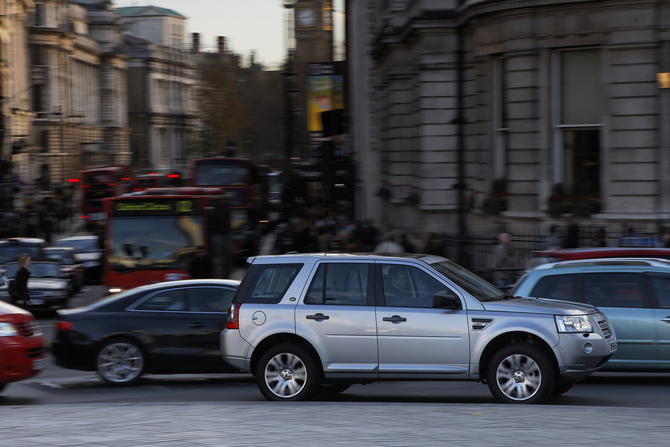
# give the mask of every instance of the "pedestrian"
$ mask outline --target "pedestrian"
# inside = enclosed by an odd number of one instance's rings
[[[498,243],[495,247],[493,253],[493,268],[492,277],[494,285],[500,288],[512,286],[513,282],[513,275],[511,268],[512,255],[510,246],[512,239],[509,233],[500,233],[498,237]]]
[[[204,246],[198,246],[191,261],[190,268],[190,275],[192,279],[208,279],[212,278],[213,274],[212,263],[211,259],[206,250]]]
[[[403,248],[405,253],[413,253],[416,251],[413,244],[412,243],[409,239],[409,237],[406,233],[402,233],[404,234],[401,234],[401,244]]]
[[[394,241],[394,237],[393,233],[387,233],[384,237],[383,241],[374,248],[374,253],[404,253],[404,250],[402,246]]]
[[[31,265],[32,259],[28,253],[24,253],[19,255],[17,263],[17,272],[14,279],[13,278],[14,283],[12,287],[10,287],[14,292],[10,292],[12,304],[18,305],[22,302],[26,307],[31,304],[27,286],[29,277],[31,273],[28,269]]]
[[[566,221],[567,230],[566,228],[566,236],[564,241],[562,247],[566,249],[571,248],[579,248],[579,225],[570,218],[569,217]]]
[[[550,227],[549,234],[547,240],[547,250],[557,250],[561,248],[561,239],[559,234],[557,225],[552,224]]]
[[[607,245],[607,241],[608,235],[607,230],[603,225],[596,230],[596,234],[595,234],[592,246],[595,247],[606,247]]]
[[[430,254],[434,255],[443,256],[444,254],[444,246],[441,240],[435,236],[435,234],[431,232],[425,232],[423,239],[423,246],[422,250],[424,254]]]

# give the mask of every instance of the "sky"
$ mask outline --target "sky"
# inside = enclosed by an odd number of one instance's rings
[[[201,49],[215,49],[217,36],[225,36],[230,50],[243,56],[243,60],[247,62],[252,50],[256,51],[256,62],[264,65],[268,68],[278,68],[286,55],[286,34],[285,11],[282,0],[114,0],[115,7],[152,5],[171,9],[186,17],[186,42],[191,42],[191,33],[196,32],[200,33]],[[336,10],[339,2],[336,0],[334,3]]]

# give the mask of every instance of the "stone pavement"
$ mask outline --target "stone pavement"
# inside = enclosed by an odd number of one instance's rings
[[[467,447],[482,446],[637,446],[667,446],[670,432],[670,409],[564,406],[517,406],[497,404],[338,403],[330,402],[283,403],[261,402],[224,402],[219,403],[168,404],[140,404],[0,406],[0,442],[3,446],[20,447],[48,447],[111,446],[117,447],[292,446],[344,446],[348,447],[411,446]]]

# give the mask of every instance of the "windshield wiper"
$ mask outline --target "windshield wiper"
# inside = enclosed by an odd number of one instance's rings
[[[499,296],[499,300],[501,301],[515,299],[519,298],[520,297],[509,294],[504,294]]]

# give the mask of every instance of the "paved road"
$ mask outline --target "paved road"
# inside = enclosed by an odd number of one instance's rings
[[[3,444],[14,447],[63,446],[160,446],[164,447],[205,446],[397,446],[578,446],[600,445],[615,446],[667,446],[670,429],[670,410],[655,410],[594,407],[518,406],[483,404],[349,403],[302,403],[236,402],[236,403],[66,405],[0,407],[0,438]]]

